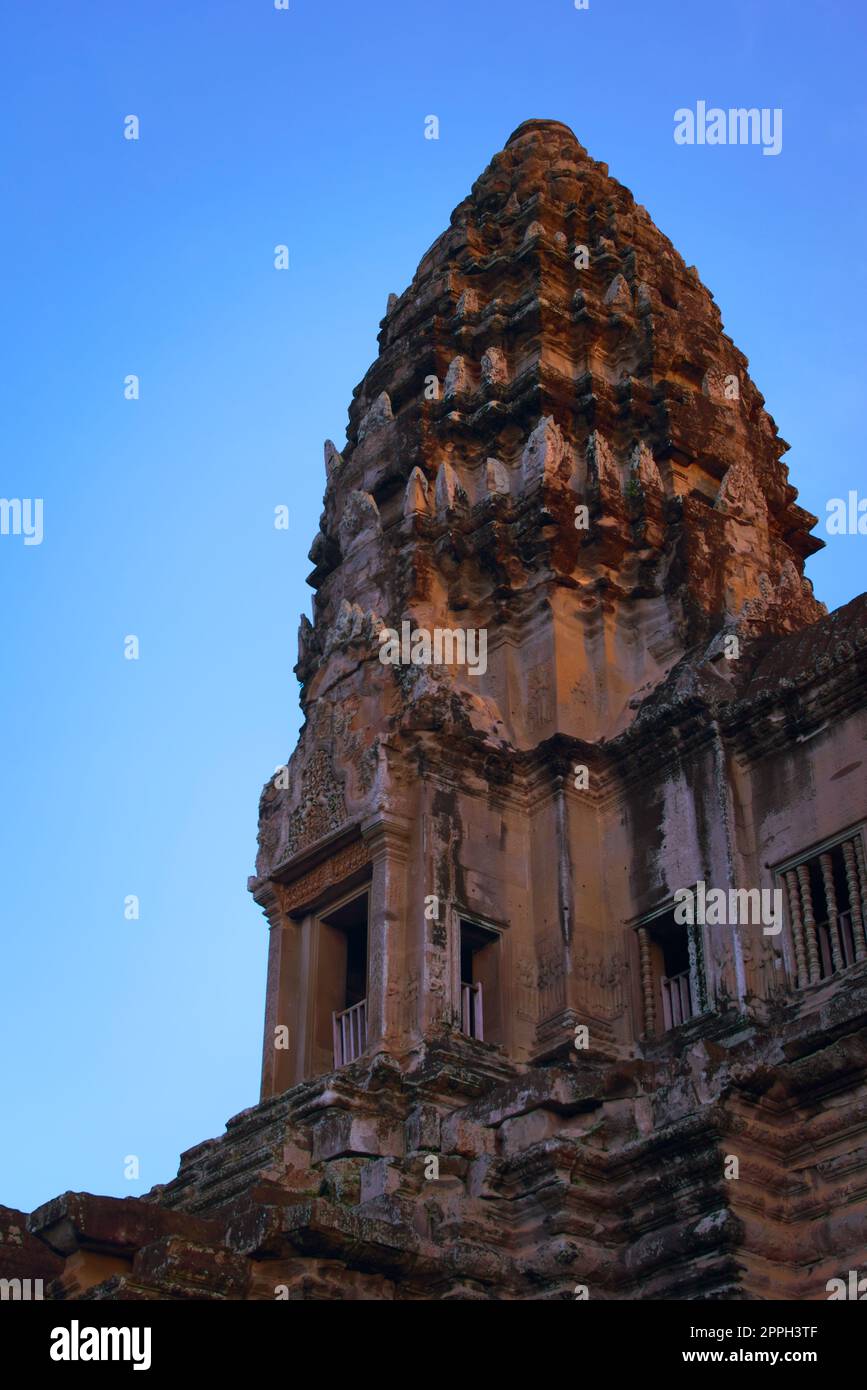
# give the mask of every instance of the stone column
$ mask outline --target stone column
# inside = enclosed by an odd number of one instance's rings
[[[861,832],[858,832],[853,841],[856,862],[857,876],[860,888],[860,906],[862,921],[862,928],[867,931],[867,869]],[[859,943],[856,942],[856,960],[860,960],[862,956],[859,952]],[[853,921],[853,937],[854,933],[854,919]]]
[[[386,812],[375,816],[361,825],[362,836],[370,851],[372,874],[370,889],[368,965],[367,1050],[372,1053],[392,1045],[398,1037],[400,1028],[399,1005],[405,977],[406,869],[410,834],[407,819]]]
[[[865,928],[861,910],[858,869],[854,841],[845,841],[842,846],[849,897],[856,961],[864,960],[865,955]]]
[[[840,970],[844,964],[838,922],[838,912],[831,855],[824,852],[820,857],[820,863],[828,914],[828,921],[833,967],[834,971]]]
[[[806,952],[810,983],[817,982],[821,977],[819,953],[809,874],[809,870],[806,864],[799,864],[795,870],[800,888],[803,929],[806,947]]]
[[[796,987],[802,987],[808,983],[808,972],[800,900],[800,892],[797,875],[790,869],[784,876],[788,897],[792,941],[796,964]]]
[[[302,1053],[303,1039],[298,1036],[296,1002],[291,995],[294,962],[298,951],[298,929],[283,911],[280,887],[269,880],[261,884],[254,893],[255,900],[264,912],[269,924],[269,941],[261,1087],[261,1099],[277,1095],[290,1088],[298,1078],[298,1066]],[[278,1047],[278,1027],[288,1028],[288,1047]]]
[[[644,1031],[646,1035],[651,1036],[656,1032],[656,1015],[651,947],[648,929],[644,927],[639,927],[637,932],[640,952],[640,969],[644,1022]]]

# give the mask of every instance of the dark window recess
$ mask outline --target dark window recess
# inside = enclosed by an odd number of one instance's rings
[[[703,1011],[707,1007],[702,956],[700,927],[692,927],[676,922],[674,909],[649,921],[645,927],[650,946],[654,1000],[653,1017],[661,1019],[664,1032],[678,1026]],[[693,944],[694,968],[691,962],[690,940]]]
[[[461,999],[461,1031],[470,1037],[489,1042],[501,1042],[500,995],[500,937],[498,933],[462,919],[460,925]]]
[[[368,903],[366,894],[344,905],[323,919],[327,926],[340,932],[345,939],[345,984],[343,1008],[351,1008],[365,998],[367,993],[367,935]]]
[[[669,978],[689,972],[689,945],[686,926],[675,925],[664,935],[661,943],[663,954],[665,976]]]
[[[337,972],[331,987],[338,1008],[332,1008],[332,1026],[335,1067],[354,1060],[366,1047],[367,1032],[368,896],[363,894],[322,918],[323,936],[322,951],[328,969]]]

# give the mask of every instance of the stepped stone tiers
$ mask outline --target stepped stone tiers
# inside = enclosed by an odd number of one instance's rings
[[[312,551],[313,621],[301,618],[298,667],[304,723],[293,757],[263,790],[254,895],[271,925],[261,1102],[183,1156],[178,1177],[139,1200],[65,1194],[30,1215],[26,1235],[59,1298],[371,1299],[826,1298],[828,1281],[867,1268],[867,791],[867,595],[828,616],[802,571],[819,544],[781,460],[785,446],[708,291],[633,199],[559,122],[531,120],[517,130],[455,211],[404,294],[389,297],[378,358],[354,393],[344,448],[325,443],[325,505]],[[0,1233],[23,1231],[25,1218],[6,1212]]]

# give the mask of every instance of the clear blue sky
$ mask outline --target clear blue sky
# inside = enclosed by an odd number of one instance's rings
[[[486,163],[524,118],[560,118],[626,184],[710,287],[785,439],[802,503],[824,517],[826,499],[867,485],[862,453],[865,340],[865,10],[861,1],[735,0],[700,7],[667,0],[593,0],[583,13],[569,0],[293,0],[285,13],[266,0],[70,0],[50,5],[19,2],[3,7],[0,100],[3,192],[2,496],[44,499],[44,543],[0,536],[2,643],[2,1142],[0,1201],[28,1209],[68,1188],[130,1196],[174,1175],[180,1150],[221,1131],[226,1119],[257,1099],[266,948],[266,923],[248,896],[260,785],[291,750],[299,722],[294,667],[298,613],[309,608],[307,552],[321,512],[323,438],[342,444],[350,393],[375,355],[379,319]],[[783,152],[775,159],[752,147],[677,147],[673,111],[697,102],[783,108]],[[809,566],[819,594],[834,608],[864,588],[865,538],[841,536]],[[274,506],[291,505],[291,530],[273,530]],[[273,270],[274,244],[290,246],[290,271]],[[126,374],[141,376],[141,400],[123,400]],[[124,920],[125,895],[140,895],[141,920]],[[123,660],[125,635],[140,637],[140,661]],[[122,139],[127,114],[141,118],[140,141]],[[439,142],[422,138],[428,114],[441,120]],[[124,1158],[139,1156],[140,1180],[124,1179]]]

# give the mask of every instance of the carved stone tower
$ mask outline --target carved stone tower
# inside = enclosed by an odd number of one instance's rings
[[[272,924],[262,1095],[270,1095],[364,1053],[407,1057],[434,1033],[462,1032],[520,1063],[554,1054],[586,1024],[594,1047],[615,1056],[663,1018],[655,984],[640,981],[652,966],[652,942],[626,927],[666,894],[653,851],[671,830],[672,796],[652,788],[654,754],[636,736],[642,714],[684,661],[729,695],[744,664],[730,657],[752,638],[801,629],[824,614],[803,574],[804,558],[819,546],[780,459],[786,449],[707,290],[624,188],[557,121],[522,124],[481,176],[382,323],[379,357],[355,392],[343,452],[325,442],[325,509],[311,550],[314,622],[301,618],[298,671],[305,721],[296,752],[262,795],[255,894]],[[763,957],[748,970],[721,936],[707,984],[731,997],[759,991]],[[697,834],[693,875],[728,884],[739,848],[709,826]],[[718,811],[720,750],[707,746],[708,795]]]
[[[867,793],[867,595],[827,616],[803,577],[804,559],[819,545],[780,460],[785,448],[707,291],[624,188],[557,122],[527,121],[494,159],[382,322],[379,357],[355,393],[344,451],[325,444],[326,502],[313,550],[314,623],[302,618],[298,670],[305,721],[293,758],[264,788],[254,894],[271,923],[262,1099],[182,1156],[178,1177],[136,1200],[65,1193],[29,1216],[0,1208],[0,1242],[16,1242],[16,1271],[53,1280],[51,1297],[102,1299],[574,1299],[818,1299],[858,1278],[867,1220]]]

